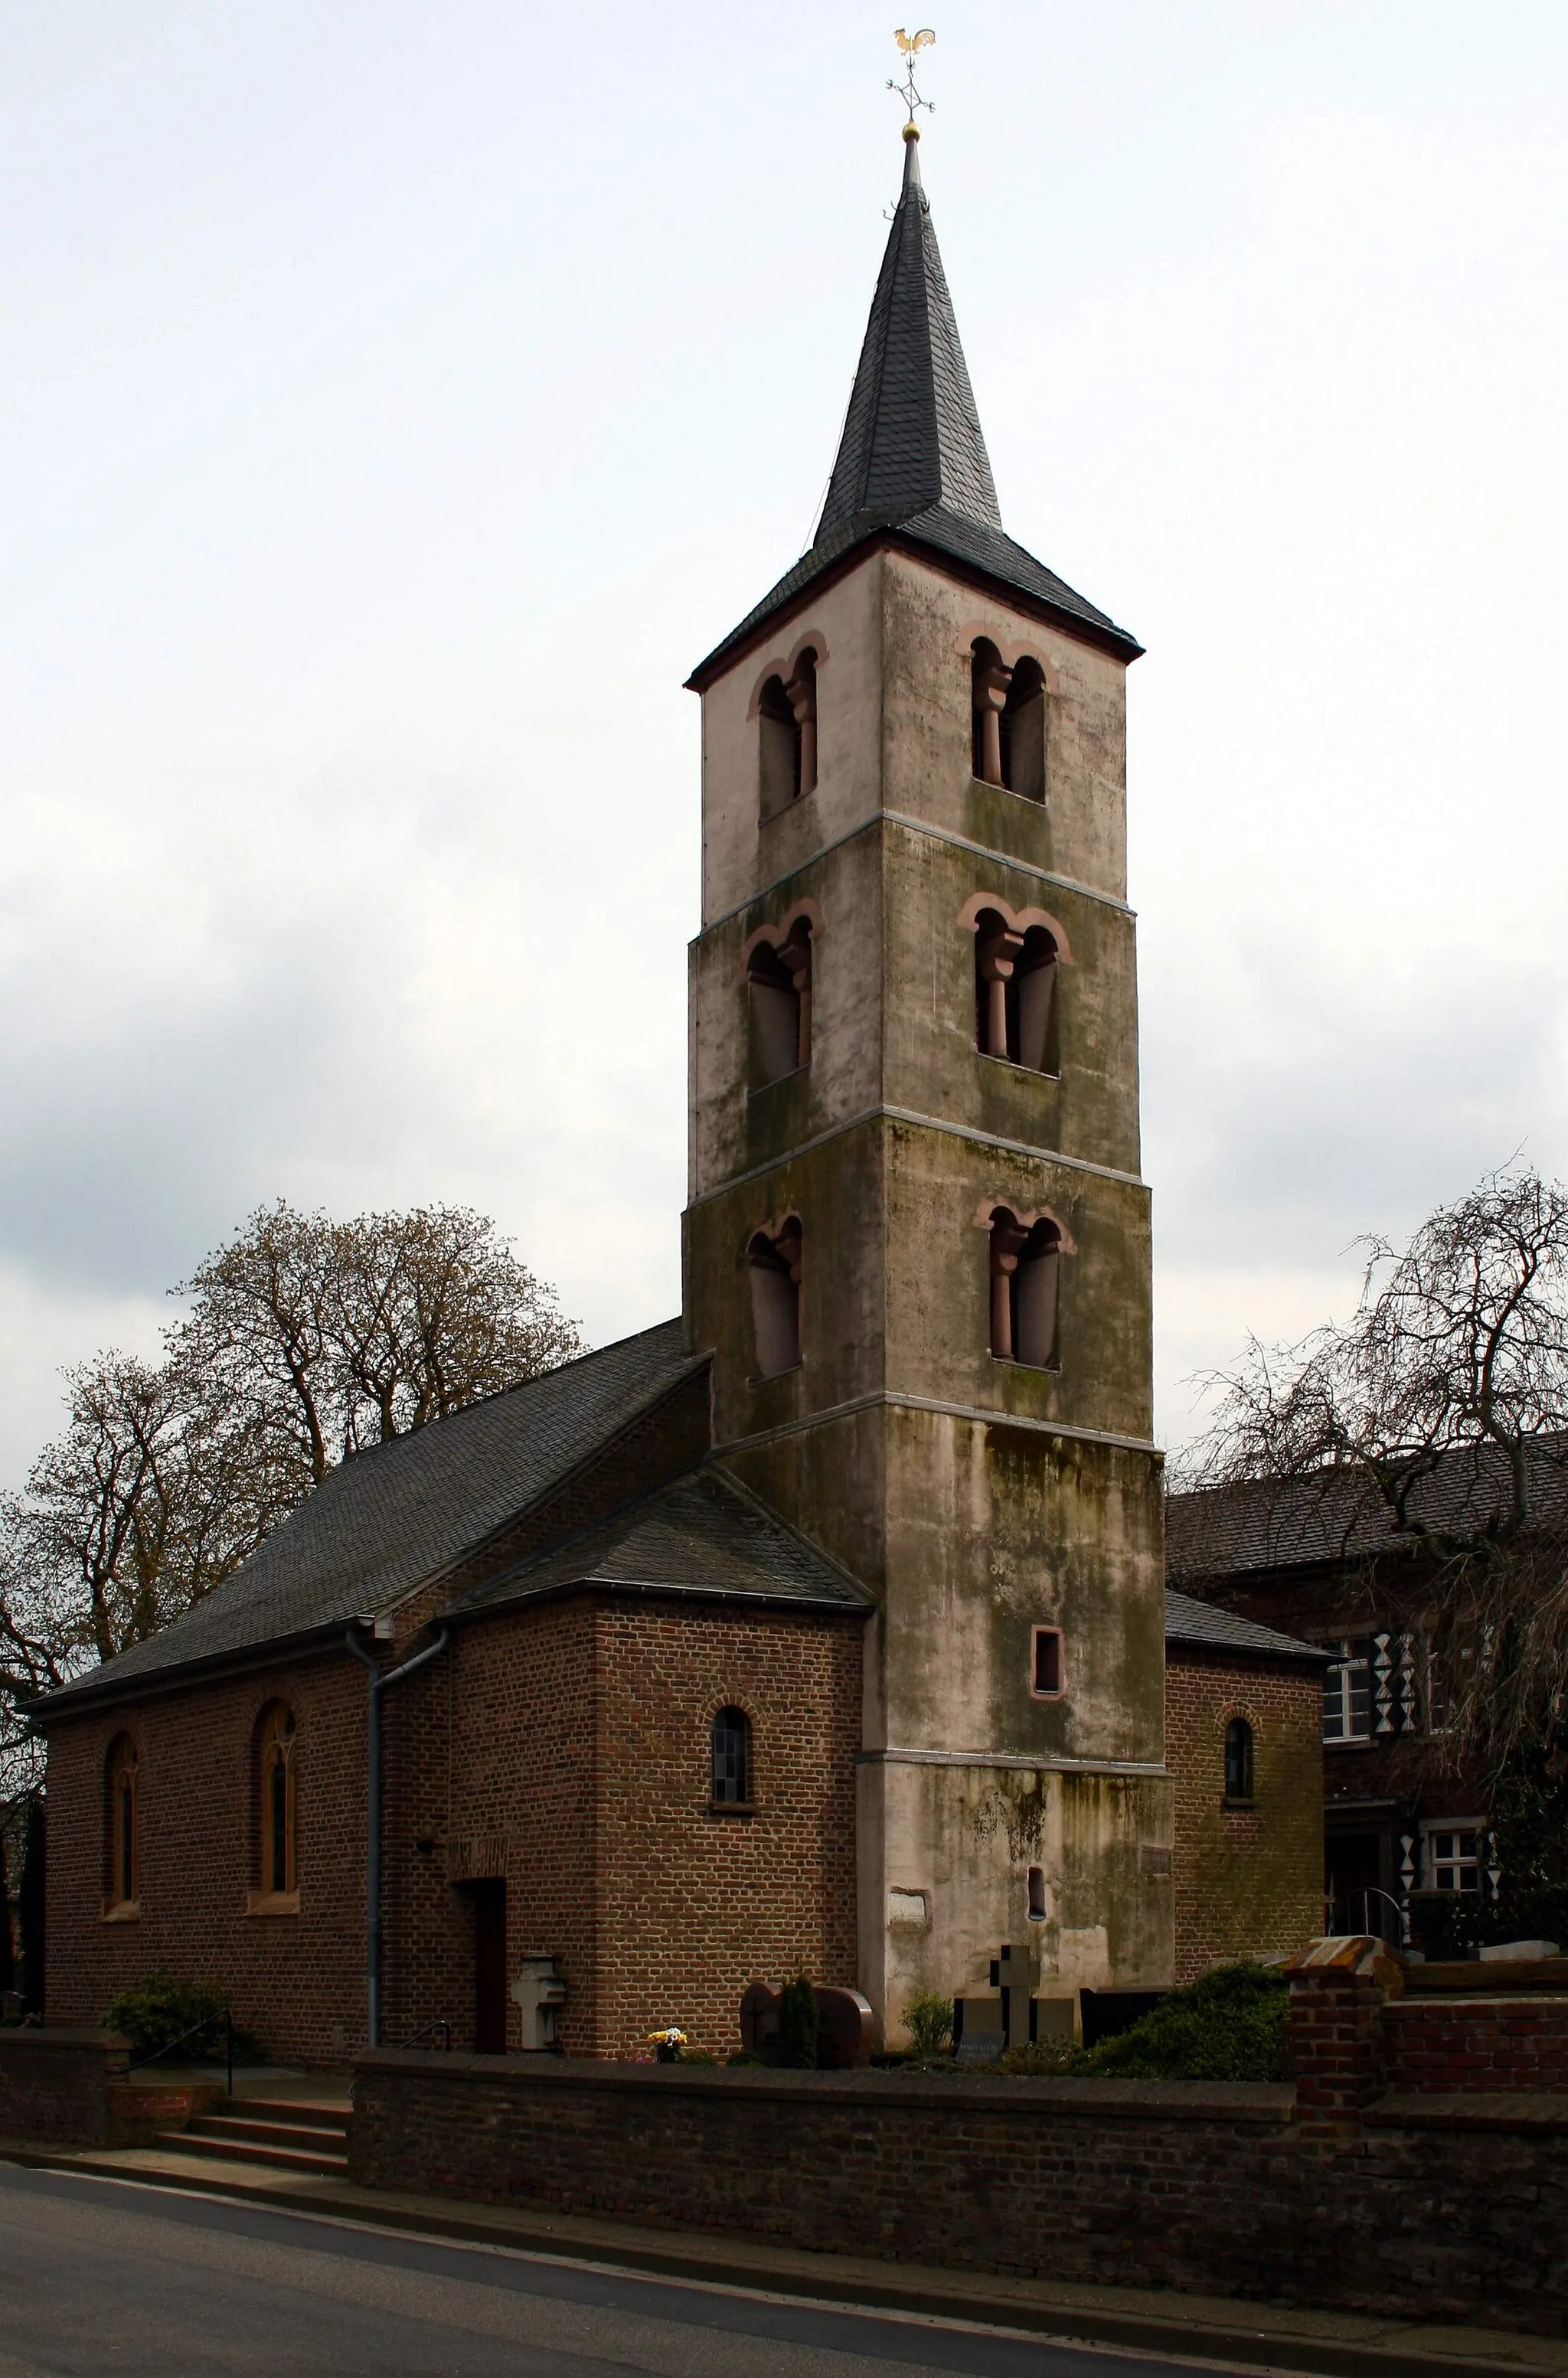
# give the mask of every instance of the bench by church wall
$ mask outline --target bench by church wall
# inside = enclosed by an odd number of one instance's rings
[[[1391,2099],[1359,2116],[1319,2120],[1289,2086],[780,2072],[747,2068],[662,2068],[561,2060],[380,2054],[356,2062],[350,2172],[358,2183],[749,2234],[800,2247],[1072,2280],[1173,2287],[1497,2323],[1557,2333],[1568,2316],[1568,2098]]]

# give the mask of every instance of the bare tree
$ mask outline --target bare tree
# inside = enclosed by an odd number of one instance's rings
[[[491,1221],[463,1207],[366,1215],[342,1223],[280,1203],[256,1214],[174,1293],[189,1300],[189,1314],[168,1330],[161,1363],[110,1351],[67,1372],[68,1424],[33,1464],[23,1496],[0,1497],[0,1781],[7,1790],[29,1788],[30,1751],[14,1705],[147,1637],[221,1583],[348,1451],[405,1435],[581,1351],[578,1328],[560,1315],[555,1294],[517,1261]]]
[[[1497,1772],[1527,1744],[1550,1748],[1568,1735],[1568,1189],[1520,1166],[1489,1177],[1456,1205],[1432,1213],[1403,1250],[1369,1239],[1361,1301],[1347,1328],[1323,1327],[1295,1346],[1268,1349],[1253,1340],[1236,1369],[1209,1376],[1215,1405],[1212,1426],[1172,1472],[1178,1487],[1258,1487],[1300,1525],[1307,1514],[1342,1556],[1363,1553],[1375,1577],[1379,1554],[1403,1548],[1417,1555],[1431,1615],[1435,1655],[1450,1698],[1449,1753],[1480,1758]]]

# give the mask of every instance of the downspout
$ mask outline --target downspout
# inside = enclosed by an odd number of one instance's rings
[[[383,1674],[352,1627],[344,1636],[348,1650],[370,1671],[370,1692],[367,1739],[366,1979],[368,2045],[373,2048],[381,2046],[382,1913],[382,1806],[381,1698],[386,1690],[434,1659],[449,1643],[449,1631],[443,1627],[435,1641],[398,1668]]]

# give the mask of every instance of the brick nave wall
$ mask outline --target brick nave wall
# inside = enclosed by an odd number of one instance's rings
[[[598,1638],[602,1728],[600,1870],[600,2052],[616,2054],[641,2046],[651,2027],[676,2022],[695,2044],[723,2052],[739,2047],[738,2000],[752,1979],[778,1985],[804,1969],[816,1983],[854,1986],[856,1978],[856,1756],[860,1745],[862,1657],[860,1620],[731,1611],[721,1625],[673,1603],[653,1609],[618,1601],[601,1607]],[[712,1721],[724,1706],[740,1707],[750,1720],[753,1766],[751,1814],[715,1812],[710,1802]]]
[[[1240,1958],[1287,1955],[1323,1929],[1323,1808],[1322,1683],[1316,1668],[1211,1657],[1174,1643],[1167,1646],[1166,1689],[1166,1757],[1175,1782],[1174,1857],[1176,1982],[1188,1982],[1215,1964]],[[1227,1723],[1239,1714],[1254,1728],[1255,1798],[1249,1808],[1227,1808],[1224,1798],[1224,1746]]]
[[[737,2000],[750,1979],[781,1980],[804,1966],[818,1981],[855,1979],[855,1757],[860,1735],[859,1621],[585,1594],[491,1617],[460,1631],[453,1670],[451,1799],[444,1866],[455,1880],[506,1877],[509,1961],[542,1951],[558,1958],[569,1991],[557,2030],[567,2053],[616,2056],[640,2050],[652,2026],[677,2021],[698,2045],[737,2046]],[[716,1814],[710,1806],[711,1725],[717,1709],[733,1703],[751,1717],[756,1783],[750,1814]],[[451,2010],[430,2003],[427,1979],[397,1987],[409,2028]]]
[[[735,2046],[738,1999],[751,1978],[780,1980],[804,1966],[819,1981],[855,1979],[855,1757],[859,1736],[859,1621],[581,1594],[455,1628],[449,1647],[383,1698],[383,2039],[397,2046],[446,2020],[460,2048],[473,2045],[473,1881],[507,1880],[509,1964],[541,1950],[558,1957],[569,1988],[559,2036],[569,2052],[604,2055],[640,2049],[652,2025],[675,2019],[707,2045]],[[95,2024],[119,1991],[157,1966],[232,1990],[236,2020],[273,2054],[315,2064],[337,2061],[365,2040],[364,1842],[367,1678],[342,1654],[175,1691],[112,1711],[55,1721],[51,1738],[48,2007],[51,2023]],[[298,1915],[246,1915],[259,1861],[253,1746],[260,1711],[281,1698],[295,1715]],[[139,1915],[105,1921],[105,1777],[112,1744],[127,1731],[138,1750]],[[749,1815],[714,1815],[709,1804],[711,1721],[729,1702],[752,1716],[757,1788]]]
[[[365,2041],[364,1812],[367,1681],[360,1668],[341,1652],[50,1724],[45,2003],[50,2024],[97,2024],[119,1991],[161,1966],[183,1979],[228,1987],[236,2022],[274,2055],[318,2063],[338,2060]],[[269,1703],[281,1699],[293,1711],[299,1914],[247,1916],[246,1897],[260,1877],[254,1782],[257,1722]],[[106,1764],[120,1734],[131,1735],[138,1758],[138,1916],[106,1921]]]

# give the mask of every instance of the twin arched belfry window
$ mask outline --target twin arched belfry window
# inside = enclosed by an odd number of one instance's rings
[[[1051,1217],[1021,1216],[1008,1206],[997,1205],[989,1212],[990,1351],[997,1359],[1041,1368],[1055,1368],[1057,1362],[1059,1285],[1061,1231]]]
[[[797,913],[779,931],[760,931],[751,941],[746,960],[750,1051],[749,1073],[753,1088],[762,1087],[809,1063],[811,1058],[813,930],[811,916]]]
[[[983,636],[974,641],[972,664],[973,773],[979,780],[1043,802],[1046,792],[1046,690],[1040,662],[1025,655],[1013,665],[1005,664],[996,644]]]
[[[975,916],[976,1038],[979,1051],[1044,1074],[1057,1072],[1054,1028],[1059,946],[1048,928],[1006,915],[999,907],[979,907]]]
[[[753,1233],[747,1247],[746,1266],[750,1287],[757,1376],[763,1378],[778,1375],[796,1367],[802,1360],[800,1307],[803,1264],[803,1238],[800,1219],[789,1214],[777,1226],[766,1226]]]
[[[817,650],[808,643],[796,658],[787,678],[776,673],[766,679],[757,699],[759,727],[759,815],[765,822],[813,790],[817,781]]]

